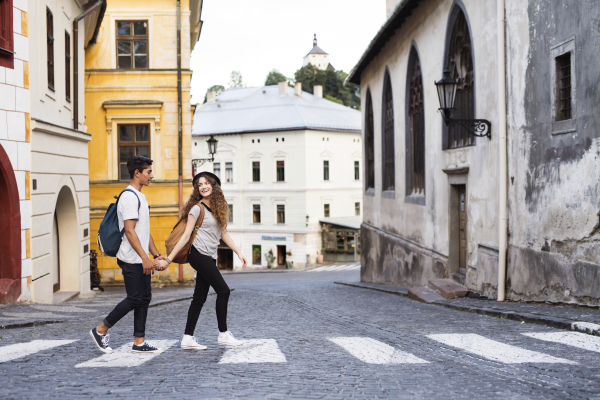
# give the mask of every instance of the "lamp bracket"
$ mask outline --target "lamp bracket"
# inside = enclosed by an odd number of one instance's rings
[[[458,125],[464,128],[471,135],[478,137],[486,137],[491,140],[491,122],[487,120],[483,119],[453,119],[445,115],[444,109],[440,109],[443,118],[446,125],[447,126],[454,124]]]
[[[201,166],[207,162],[214,162],[214,155],[212,158],[200,159],[192,159],[191,161],[192,165],[192,169],[193,175],[195,175],[195,171],[197,171]]]

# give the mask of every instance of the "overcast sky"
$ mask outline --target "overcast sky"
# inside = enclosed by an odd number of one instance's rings
[[[204,23],[200,38],[191,56],[191,68],[194,72],[191,85],[192,103],[201,103],[208,87],[218,84],[228,87],[231,70],[241,71],[246,86],[262,86],[269,71],[275,68],[288,77],[293,77],[294,72],[302,66],[302,59],[312,48],[313,33],[317,33],[318,45],[330,55],[330,62],[336,69],[350,72],[385,20],[385,0],[204,0],[202,19]]]

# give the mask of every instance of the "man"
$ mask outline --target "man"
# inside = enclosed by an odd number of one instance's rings
[[[127,167],[131,180],[127,189],[132,190],[122,192],[117,207],[119,229],[125,231],[117,256],[118,265],[122,269],[127,297],[115,307],[99,326],[90,330],[90,334],[98,348],[105,353],[113,353],[109,345],[109,337],[108,330],[129,312],[134,309],[134,336],[133,353],[160,353],[164,351],[155,347],[145,341],[145,329],[148,306],[151,300],[151,276],[154,271],[154,264],[148,256],[149,250],[155,259],[162,259],[155,245],[150,232],[150,219],[149,206],[144,194],[141,193],[143,187],[148,186],[153,178],[152,169],[153,160],[138,155],[128,158]]]

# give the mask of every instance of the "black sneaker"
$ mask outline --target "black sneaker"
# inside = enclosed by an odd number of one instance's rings
[[[151,345],[146,342],[145,342],[140,345],[136,345],[134,344],[132,348],[132,353],[161,353],[165,351]]]
[[[90,335],[94,341],[94,342],[99,349],[103,352],[107,354],[110,354],[114,351],[108,346],[109,340],[109,334],[104,335],[100,335],[97,331],[96,328],[94,328],[90,330]]]

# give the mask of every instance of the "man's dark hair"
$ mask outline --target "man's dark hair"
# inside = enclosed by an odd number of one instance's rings
[[[131,179],[133,179],[136,169],[141,173],[147,168],[152,165],[153,162],[154,161],[146,157],[140,156],[133,156],[128,159],[127,164],[127,168]]]

